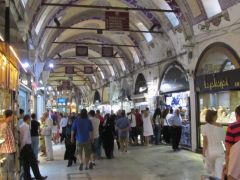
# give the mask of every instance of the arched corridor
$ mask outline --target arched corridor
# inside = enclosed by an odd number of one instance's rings
[[[225,175],[231,180],[240,180],[240,166],[234,157],[238,152],[231,152],[240,140],[240,10],[240,0],[0,0],[0,180],[30,180],[34,176],[37,180],[84,179],[157,179],[170,180],[187,179],[191,180],[200,179],[204,175],[220,179]],[[130,152],[118,154],[113,159],[113,151],[128,151],[129,146]],[[78,164],[68,168],[76,159],[76,155],[79,160]],[[119,148],[113,148],[116,140]],[[94,167],[95,159],[97,164],[94,170],[88,170]],[[106,159],[96,160],[106,155]],[[34,174],[30,175],[30,166]],[[67,151],[64,157],[65,144]],[[69,159],[67,163],[62,159]],[[85,154],[82,158],[83,149]],[[105,153],[101,154],[103,148]]]

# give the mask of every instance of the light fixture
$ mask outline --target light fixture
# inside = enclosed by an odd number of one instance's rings
[[[3,41],[4,41],[4,39],[0,33],[0,40]]]
[[[49,66],[50,68],[54,68],[54,67],[53,63],[50,63]]]
[[[24,67],[23,66],[23,65],[17,54],[12,46],[9,46],[10,49],[13,54],[18,61],[21,65],[25,72],[27,72],[26,68]]]
[[[27,69],[28,67],[29,69],[29,65],[30,66],[28,62],[24,62],[26,63],[23,63],[23,67]]]

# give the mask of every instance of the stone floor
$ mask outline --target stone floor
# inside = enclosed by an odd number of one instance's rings
[[[105,159],[103,160],[97,161],[97,166],[92,170],[85,171],[80,172],[78,169],[79,165],[77,164],[70,168],[66,167],[67,162],[62,160],[64,152],[64,145],[54,145],[54,153],[55,161],[47,162],[41,159],[40,168],[42,175],[48,175],[48,180],[78,180],[76,179],[85,180],[200,180],[201,175],[204,174],[203,169],[203,164],[200,155],[187,151],[183,150],[179,152],[172,152],[170,146],[135,147],[130,147],[130,151],[128,153],[120,154],[113,160],[109,160]]]

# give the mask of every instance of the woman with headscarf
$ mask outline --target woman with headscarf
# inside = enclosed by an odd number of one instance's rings
[[[110,116],[110,114],[106,114],[104,118],[103,129],[102,135],[103,139],[103,147],[105,151],[106,157],[109,159],[113,158],[114,142],[115,127],[114,122],[113,116]]]
[[[68,164],[67,167],[71,167],[73,162],[76,163],[76,159],[75,155],[76,145],[75,140],[73,144],[71,141],[71,136],[72,124],[75,118],[76,117],[69,117],[67,124],[65,127],[65,131],[64,129],[65,134],[64,136],[65,140],[65,144],[66,150],[64,156],[64,160],[68,160]]]

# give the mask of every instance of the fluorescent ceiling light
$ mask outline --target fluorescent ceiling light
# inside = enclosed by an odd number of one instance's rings
[[[28,62],[24,62],[26,63],[23,63],[23,67],[26,68],[28,68],[30,66]]]
[[[4,41],[4,39],[0,33],[0,40],[3,41]]]
[[[54,67],[53,63],[50,63],[49,66],[50,68],[54,68]]]
[[[17,54],[12,46],[9,46],[10,50],[11,50],[15,57],[21,65],[25,72],[27,72],[26,68],[24,67],[22,63]]]

